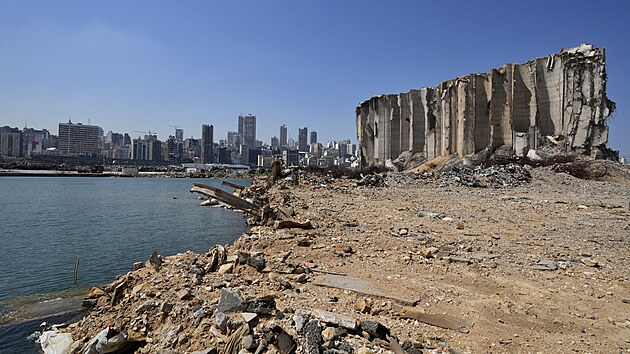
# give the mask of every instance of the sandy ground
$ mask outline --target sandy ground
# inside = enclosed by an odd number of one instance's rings
[[[240,251],[261,252],[268,262],[266,269],[260,272],[242,265],[229,274],[208,273],[193,286],[184,274],[180,283],[162,287],[159,273],[170,272],[177,278],[177,269],[204,262],[205,256],[186,254],[166,258],[166,269],[156,272],[145,267],[127,276],[128,289],[119,305],[109,305],[109,298],[81,324],[69,327],[78,347],[106,325],[129,326],[141,316],[132,310],[148,298],[141,293],[151,287],[155,300],[176,299],[175,310],[200,305],[215,314],[219,295],[217,282],[240,291],[246,299],[270,294],[275,298],[278,311],[285,313],[283,325],[294,326],[290,314],[317,309],[343,314],[359,321],[377,321],[387,327],[399,342],[416,342],[423,352],[630,352],[630,180],[627,166],[601,181],[583,180],[545,168],[530,169],[533,181],[515,187],[493,188],[471,188],[438,178],[423,178],[416,174],[388,173],[385,187],[356,186],[356,180],[307,175],[295,186],[286,181],[279,182],[265,193],[269,204],[294,207],[296,220],[312,220],[315,229],[278,229],[268,226],[256,226],[227,249],[232,256]],[[148,352],[169,347],[175,352],[189,352],[213,346],[222,348],[220,336],[190,325],[189,334],[182,339],[188,320],[173,315],[150,325],[142,339],[150,338],[141,351]],[[417,300],[414,310],[430,314],[445,314],[472,324],[468,333],[434,326],[399,316],[405,306],[395,300],[316,285],[322,271],[340,273],[370,282],[372,289],[396,298]],[[305,265],[317,271],[308,274],[305,282],[273,268],[278,257],[288,264]],[[381,342],[363,338],[360,333],[347,340],[356,350],[360,346],[374,352],[394,350]],[[166,326],[184,322],[178,343],[165,344],[160,340]],[[196,302],[177,300],[175,295],[184,286],[191,290]],[[551,270],[533,269],[539,260],[555,269]],[[262,332],[265,322],[252,331],[255,337]]]

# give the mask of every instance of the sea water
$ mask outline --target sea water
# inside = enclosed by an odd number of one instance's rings
[[[91,286],[109,283],[119,274],[123,274],[133,269],[133,262],[147,260],[155,249],[162,255],[171,255],[187,251],[206,252],[215,244],[227,244],[247,230],[244,214],[216,207],[200,207],[199,195],[188,192],[194,183],[204,183],[220,187],[221,179],[159,178],[33,177],[0,177],[0,325],[19,316],[20,312],[35,304],[83,293]],[[0,350],[11,352],[11,344],[28,335],[14,323],[12,327],[0,327]],[[77,258],[79,262],[77,278],[79,287],[74,285],[73,272]],[[249,184],[248,180],[232,179],[234,183]]]

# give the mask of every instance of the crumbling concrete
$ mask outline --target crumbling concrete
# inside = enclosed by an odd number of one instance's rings
[[[522,64],[508,64],[486,73],[472,74],[444,82],[433,88],[424,88],[399,94],[378,95],[360,103],[356,110],[357,133],[361,148],[361,166],[383,165],[400,157],[421,154],[424,160],[454,154],[461,157],[479,152],[487,148],[494,149],[501,146],[511,147],[516,156],[526,156],[530,150],[537,150],[550,145],[558,152],[570,152],[597,158],[602,158],[607,151],[608,128],[604,121],[615,110],[615,104],[606,97],[605,49],[583,44],[549,56],[535,59]]]

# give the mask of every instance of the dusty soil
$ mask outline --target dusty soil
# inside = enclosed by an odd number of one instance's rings
[[[261,322],[250,324],[254,345],[247,346],[252,353],[266,337],[270,344],[259,351],[283,352],[273,342],[280,328],[295,340],[298,352],[307,352],[306,336],[296,316],[315,318],[309,311],[319,309],[344,315],[360,322],[377,321],[389,329],[392,336],[410,352],[630,352],[630,169],[619,165],[601,181],[583,180],[545,168],[530,169],[532,182],[500,188],[473,188],[454,183],[452,179],[399,173],[386,174],[384,187],[356,186],[356,180],[306,174],[297,186],[281,180],[264,194],[271,206],[291,206],[298,221],[311,220],[314,229],[276,229],[272,226],[256,226],[228,247],[227,263],[234,262],[233,269],[218,272],[207,269],[212,256],[188,253],[165,258],[161,268],[146,267],[130,273],[91,297],[99,303],[85,320],[64,330],[73,334],[75,352],[80,352],[92,337],[108,325],[129,333],[129,339],[144,341],[139,352],[189,352],[211,348],[223,351],[243,319],[231,314],[232,324],[221,330],[216,318],[221,288],[238,290],[245,299],[275,298],[276,310],[270,314],[258,314]],[[395,300],[315,285],[322,271],[340,273],[370,282],[374,290],[399,298],[416,300],[415,311],[431,314],[445,314],[472,323],[468,334],[399,317],[406,305]],[[336,347],[323,339],[321,349],[332,352],[381,352],[396,351],[387,340],[377,339],[359,330],[340,334],[334,339],[349,345]],[[259,254],[267,261],[264,269],[238,263],[239,253],[254,256]],[[206,269],[201,276],[191,269],[196,267]],[[320,320],[324,329],[338,327]],[[252,187],[248,195],[257,195]]]

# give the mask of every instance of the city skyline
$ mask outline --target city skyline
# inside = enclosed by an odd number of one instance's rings
[[[489,1],[482,4],[462,2],[455,6],[432,3],[403,2],[385,9],[373,2],[335,2],[301,3],[279,0],[265,2],[213,3],[192,0],[184,5],[160,1],[86,3],[66,0],[53,3],[36,0],[30,2],[6,1],[0,3],[0,46],[4,49],[0,61],[0,124],[16,127],[54,128],[71,116],[74,121],[89,122],[115,132],[150,130],[165,138],[173,134],[172,125],[183,127],[186,136],[198,136],[201,123],[210,122],[219,136],[235,129],[233,117],[251,112],[264,122],[257,129],[258,140],[269,142],[282,124],[288,124],[292,138],[297,139],[297,127],[316,129],[322,138],[336,140],[349,138],[356,142],[355,109],[360,102],[375,95],[428,87],[459,76],[558,52],[562,48],[590,43],[606,49],[609,98],[617,103],[617,111],[608,121],[610,128],[609,147],[630,156],[630,141],[624,137],[630,126],[628,99],[630,92],[624,78],[630,76],[625,60],[630,54],[625,38],[630,31],[630,24],[623,18],[628,6],[618,0],[597,5],[607,18],[587,26],[576,26],[574,22],[592,3],[580,0],[569,6],[539,1],[508,4],[498,1]],[[512,13],[538,25],[514,29]],[[472,18],[486,18],[494,19],[467,26]],[[381,51],[374,43],[388,43]],[[441,40],[428,42],[430,36]]]

